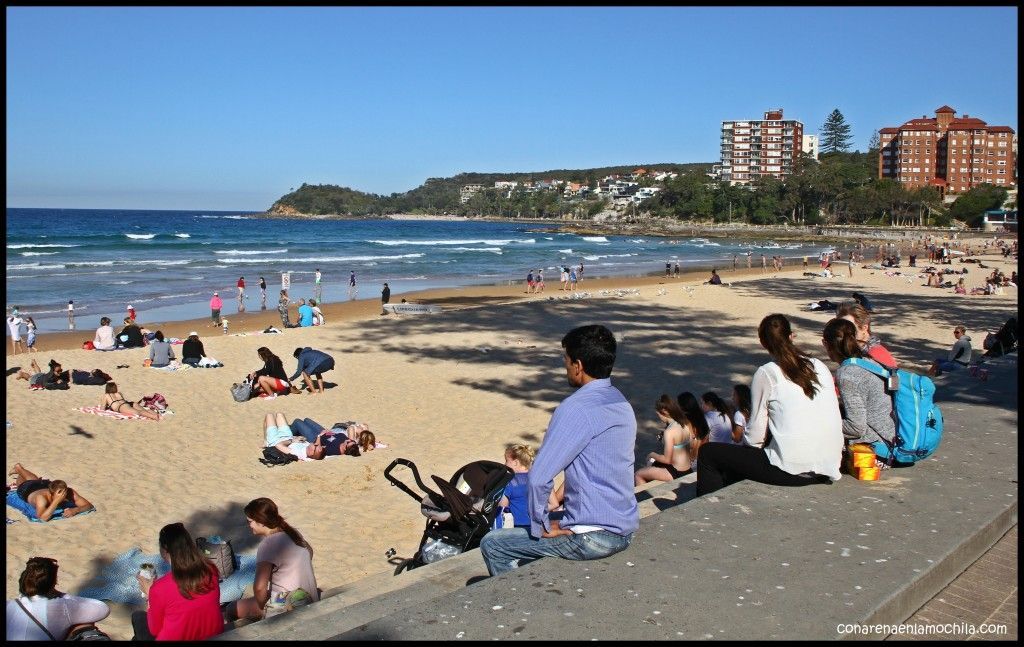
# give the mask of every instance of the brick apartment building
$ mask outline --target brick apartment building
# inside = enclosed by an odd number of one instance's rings
[[[976,186],[987,183],[1013,190],[1015,186],[1015,163],[1016,141],[1015,131],[1007,126],[992,126],[980,119],[966,114],[958,118],[953,108],[942,106],[936,110],[934,118],[923,117],[909,120],[897,128],[887,127],[879,130],[880,152],[878,166],[879,178],[888,178],[900,181],[907,190],[929,185],[936,187],[947,201]]]
[[[765,111],[763,120],[738,120],[722,122],[721,147],[721,161],[718,178],[731,184],[749,184],[761,177],[768,176],[784,179],[792,173],[794,160],[799,157],[803,147],[803,123],[795,120],[783,120],[783,109]]]

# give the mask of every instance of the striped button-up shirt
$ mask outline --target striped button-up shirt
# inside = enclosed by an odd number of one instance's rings
[[[593,380],[584,385],[560,404],[553,414],[543,441],[528,476],[531,534],[539,539],[544,531],[551,528],[546,509],[554,478],[561,471],[565,471],[564,506],[565,512],[559,527],[588,526],[599,527],[620,535],[627,535],[635,531],[639,524],[638,508],[634,491],[634,449],[637,427],[634,411],[620,391],[612,386],[610,378]]]

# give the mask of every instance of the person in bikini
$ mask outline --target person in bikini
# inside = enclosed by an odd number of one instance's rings
[[[110,382],[105,385],[105,393],[101,401],[101,406],[106,410],[133,417],[144,417],[159,421],[160,417],[157,412],[142,407],[136,406],[134,402],[126,400],[118,390],[116,383]]]
[[[60,507],[62,509],[62,518],[68,518],[77,514],[94,509],[93,505],[76,491],[68,486],[64,481],[43,479],[23,467],[20,463],[16,463],[10,474],[16,477],[17,495],[23,500],[34,506],[37,518],[44,523],[54,517]]]
[[[636,487],[652,481],[670,481],[693,472],[688,449],[694,435],[693,427],[675,399],[664,393],[655,404],[655,411],[658,417],[666,426],[657,439],[663,444],[663,453],[651,452],[647,456],[649,465],[636,471],[634,478]]]

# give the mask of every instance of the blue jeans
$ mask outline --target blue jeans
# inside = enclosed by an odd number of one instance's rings
[[[629,545],[633,535],[621,536],[606,530],[601,530],[584,533],[537,539],[531,536],[527,528],[512,528],[491,531],[483,537],[480,546],[481,553],[491,575],[498,575],[545,556],[552,556],[572,560],[590,560],[603,558],[625,550]]]
[[[290,428],[295,435],[302,436],[311,443],[315,443],[317,436],[324,427],[309,417],[304,419],[296,419],[291,423]]]

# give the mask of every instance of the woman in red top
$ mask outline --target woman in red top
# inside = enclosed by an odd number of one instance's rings
[[[132,621],[136,640],[203,640],[222,633],[224,624],[220,609],[220,594],[217,568],[199,551],[196,544],[181,522],[162,527],[159,536],[160,556],[171,565],[171,571],[154,581],[138,575],[139,586],[149,602],[147,611],[132,613]]]
[[[856,338],[859,343],[864,354],[887,368],[897,368],[898,364],[893,355],[883,346],[878,337],[871,333],[871,315],[861,304],[854,302],[844,302],[837,308],[837,318],[844,319],[854,324],[857,332]]]

